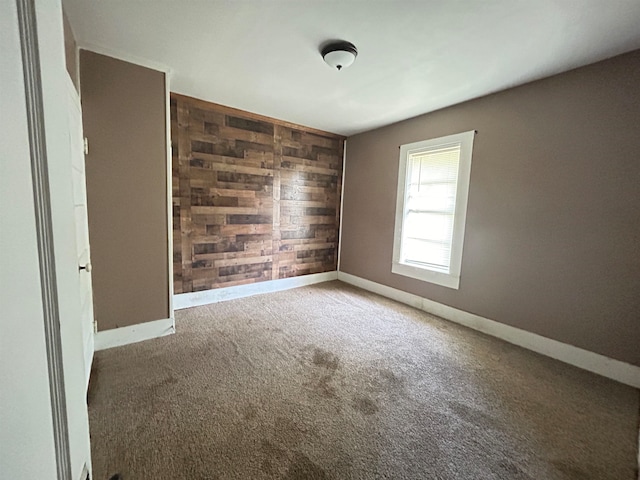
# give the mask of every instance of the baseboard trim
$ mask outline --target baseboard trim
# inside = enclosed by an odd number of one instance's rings
[[[343,272],[338,272],[338,280],[425,311],[434,315],[495,337],[530,350],[631,386],[640,389],[640,367],[617,360],[514,327],[467,312],[412,294]]]
[[[175,310],[183,309],[251,296],[256,295],[276,292],[323,282],[335,280],[339,277],[337,271],[327,272],[262,282],[244,285],[174,295],[173,304]]]
[[[97,332],[95,336],[95,350],[97,351],[139,342],[175,333],[175,322],[173,318],[168,318],[119,328]]]

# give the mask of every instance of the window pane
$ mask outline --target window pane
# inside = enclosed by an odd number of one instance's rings
[[[437,184],[420,185],[420,191],[415,193],[411,192],[408,197],[406,205],[407,211],[420,211],[443,212],[453,213],[455,209],[456,189],[456,184],[436,183]]]
[[[405,204],[402,249],[401,256],[404,262],[415,263],[448,271],[450,264],[450,259],[453,230],[460,149],[459,145],[410,153],[408,157],[407,184],[405,192]]]
[[[413,164],[418,164],[420,173],[417,179],[413,176],[411,183],[432,183],[436,182],[457,183],[458,166],[460,151],[460,145],[457,146],[423,152],[410,154],[409,161]]]
[[[427,264],[428,265],[438,267],[447,273],[449,269],[451,248],[449,244],[435,243],[427,241],[407,238],[404,242],[403,247],[405,255],[404,262],[411,263]]]
[[[404,234],[405,238],[414,238],[428,240],[435,242],[447,243],[451,243],[453,232],[454,214],[422,213],[408,213],[405,219],[405,223]]]

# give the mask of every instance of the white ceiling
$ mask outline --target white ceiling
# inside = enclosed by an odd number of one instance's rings
[[[218,103],[312,127],[346,135],[357,133],[640,48],[640,0],[435,0],[407,1],[345,0],[163,1],[63,0],[64,6],[80,46],[150,65],[163,65],[171,69],[171,90]],[[330,39],[343,39],[356,44],[360,55],[352,66],[338,73],[324,63],[319,53],[319,45]]]

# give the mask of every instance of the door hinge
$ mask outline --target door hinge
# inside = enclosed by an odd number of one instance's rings
[[[97,320],[94,320],[93,323],[93,328],[94,334],[97,334],[98,332],[98,324]]]
[[[83,142],[84,154],[87,155],[88,155],[89,152],[88,139],[87,137],[84,137]]]

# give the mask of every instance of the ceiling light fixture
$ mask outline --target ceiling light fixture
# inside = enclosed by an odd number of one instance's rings
[[[345,41],[338,41],[327,44],[321,51],[322,56],[325,62],[332,67],[340,71],[340,70],[349,66],[354,62],[358,52],[356,48],[352,43]]]

